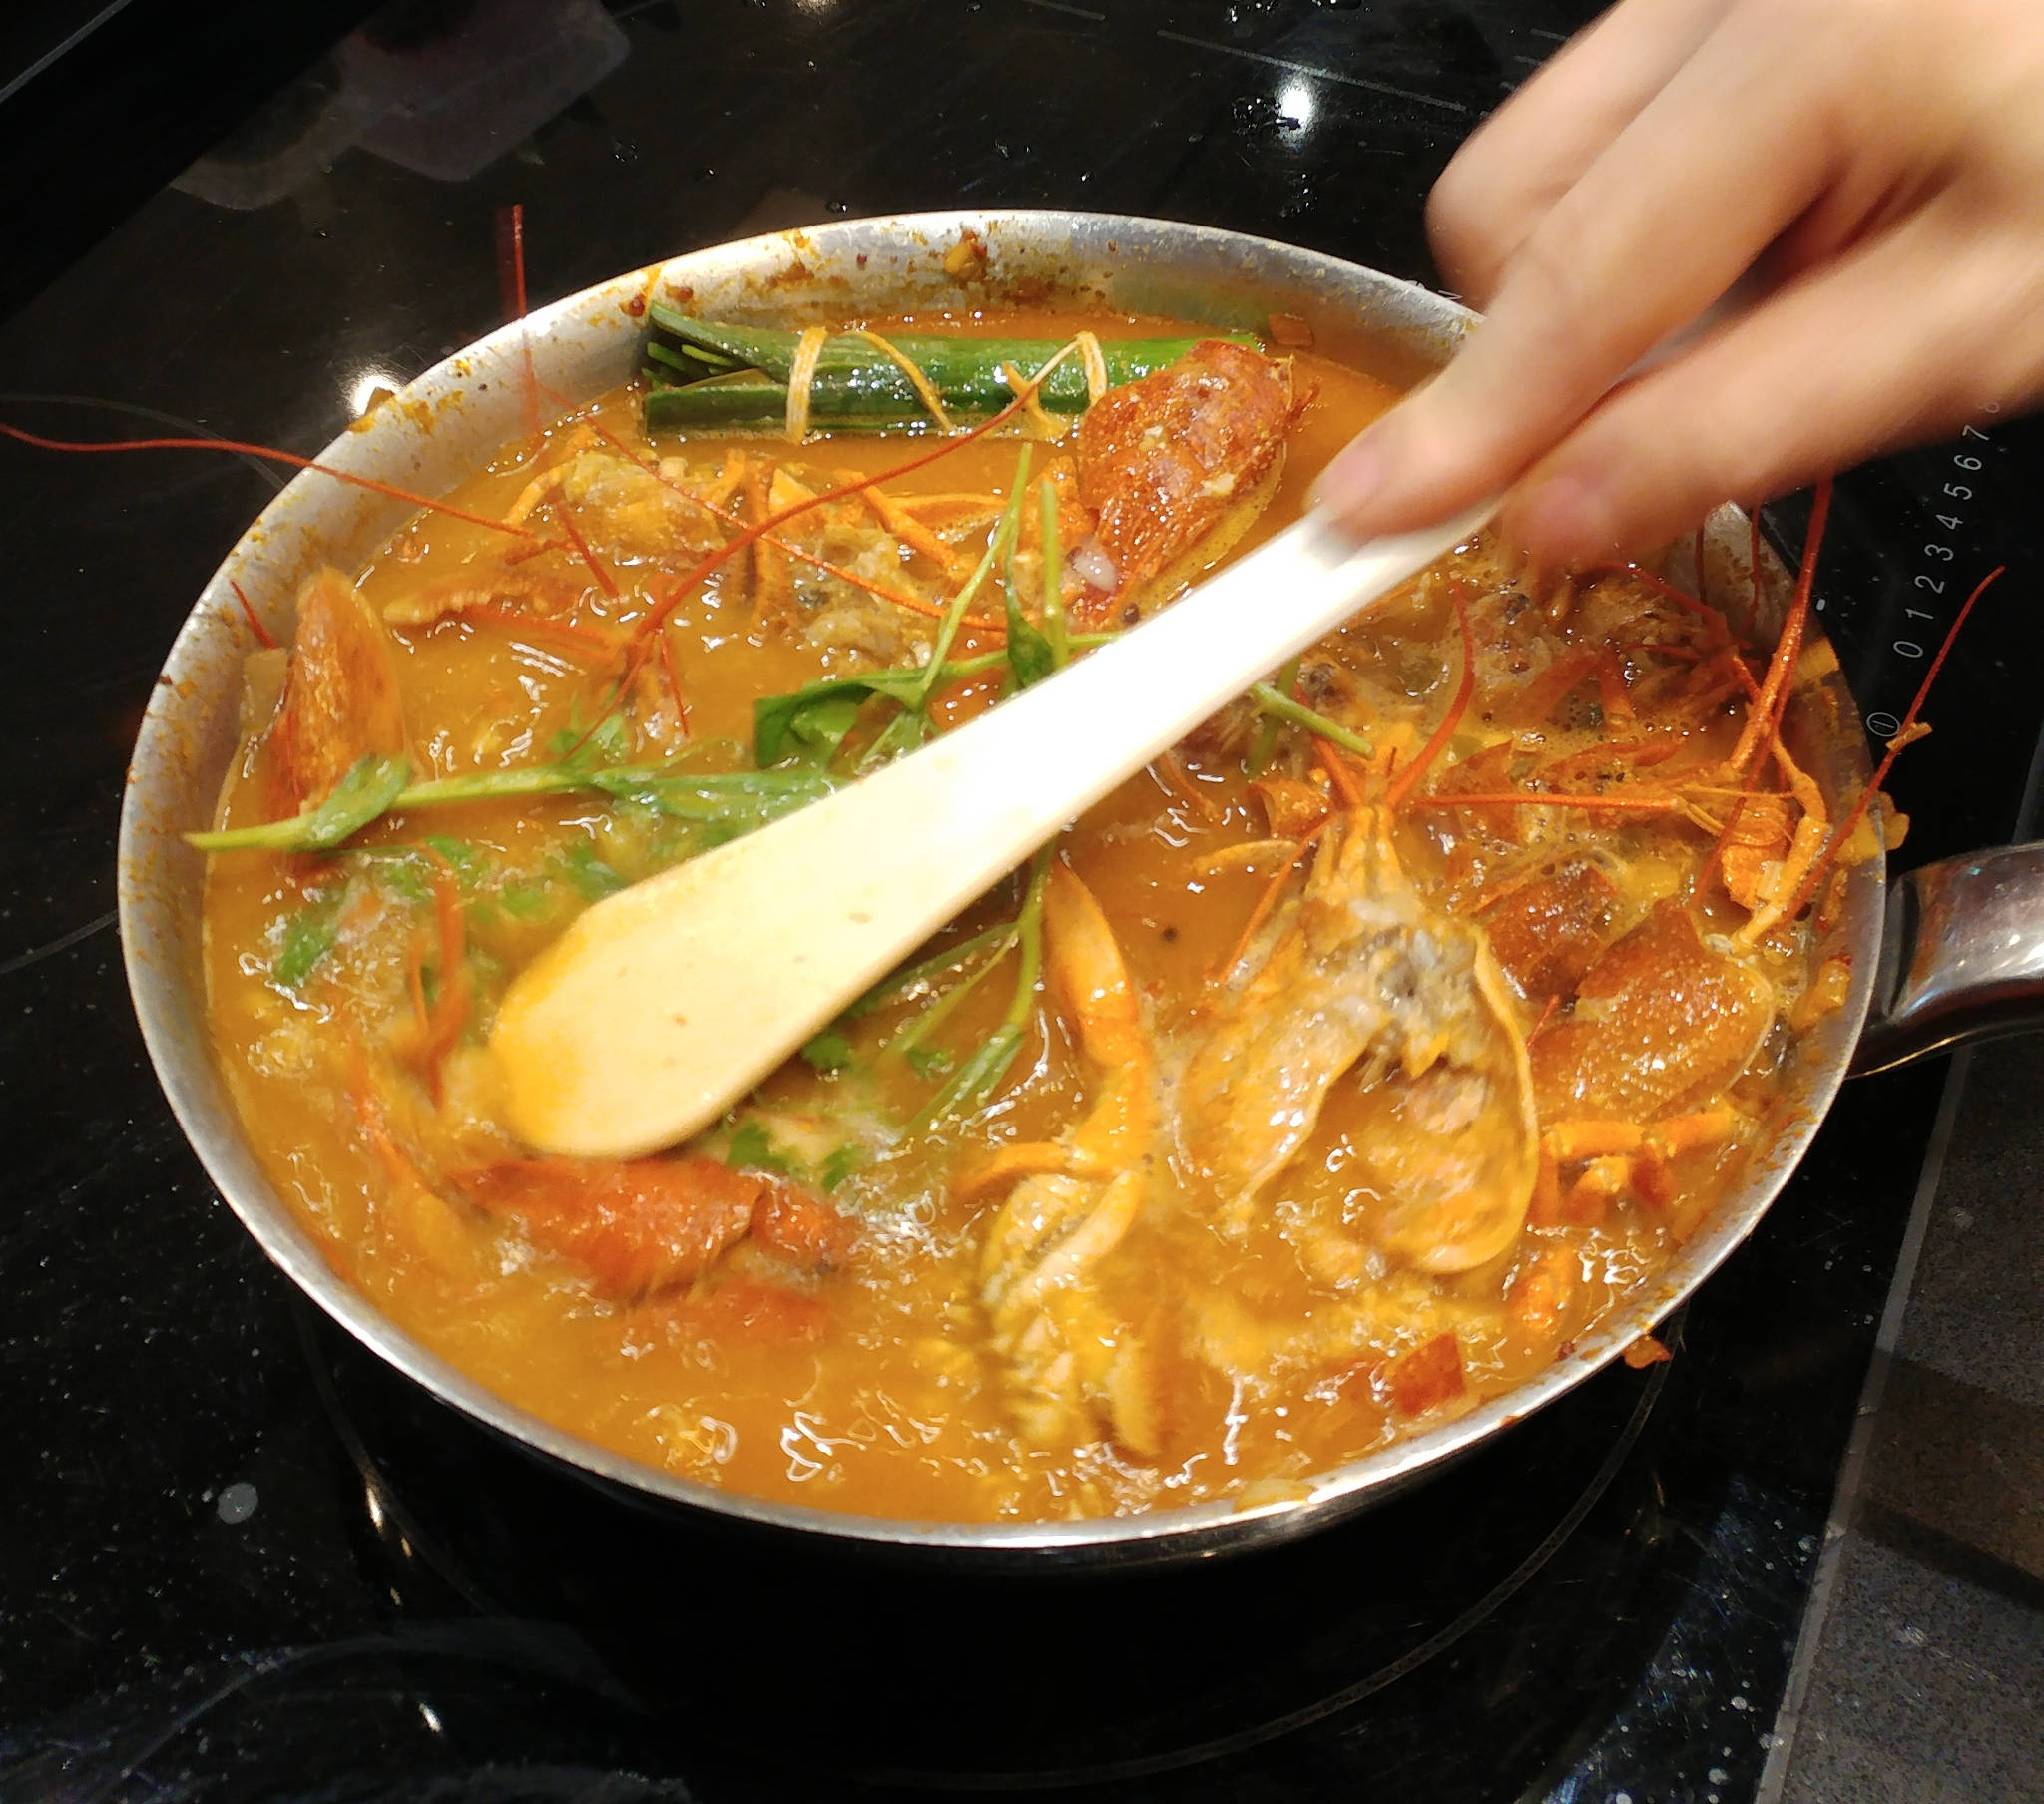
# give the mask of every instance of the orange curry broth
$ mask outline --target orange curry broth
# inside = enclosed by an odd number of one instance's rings
[[[860,1249],[847,1268],[794,1284],[718,1268],[690,1287],[631,1303],[597,1301],[572,1265],[527,1246],[516,1228],[395,1181],[369,1149],[355,1106],[364,997],[401,998],[399,979],[330,956],[294,994],[267,980],[290,918],[311,886],[370,851],[441,836],[520,872],[466,887],[471,947],[499,977],[535,955],[584,902],[559,875],[564,848],[641,875],[605,797],[577,795],[451,806],[379,822],[330,861],[239,852],[212,859],[206,901],[208,991],[219,1058],[265,1168],[339,1270],[403,1328],[510,1402],[648,1465],[756,1496],[903,1519],[1049,1518],[1276,1494],[1411,1430],[1380,1355],[1279,1374],[1255,1396],[1185,1359],[1173,1370],[1167,1451],[1148,1462],[1113,1447],[1036,1448],[1018,1430],[993,1369],[977,1299],[979,1245],[1000,1196],[960,1198],[951,1180],[991,1143],[1051,1138],[1082,1110],[1096,1082],[1047,999],[991,1111],[962,1129],[923,1135],[838,1184],[831,1196],[858,1225]],[[1062,853],[1100,901],[1156,1024],[1186,1023],[1281,859],[1202,872],[1203,857],[1269,833],[1235,755],[1192,744],[1180,783],[1154,769],[1127,782],[1066,835]],[[1738,1147],[1688,1162],[1678,1203],[1655,1212],[1622,1201],[1600,1226],[1529,1227],[1505,1257],[1434,1286],[1457,1317],[1465,1385],[1418,1426],[1525,1380],[1670,1255],[1738,1166]],[[452,618],[394,634],[411,736],[436,776],[544,760],[555,734],[593,718],[606,677],[572,640]],[[750,742],[752,699],[817,678],[825,664],[792,636],[758,630],[729,568],[680,604],[672,637],[694,739]],[[1324,1299],[1275,1232],[1229,1247],[1192,1211],[1151,1206],[1112,1258],[1123,1303],[1166,1340],[1170,1300],[1144,1278],[1166,1267],[1229,1288],[1260,1309],[1308,1317]],[[1302,353],[1295,370],[1311,397],[1292,430],[1281,488],[1247,545],[1298,516],[1312,475],[1395,394],[1370,377]],[[359,588],[378,610],[427,582],[519,549],[517,540],[423,513],[368,564]],[[1422,737],[1445,708],[1461,658],[1451,612],[1412,608],[1409,637],[1364,637],[1358,657],[1417,672],[1412,716]],[[809,442],[664,436],[653,449],[714,462],[729,444],[815,472],[884,470],[933,441],[847,434]],[[794,1062],[764,1087],[759,1104],[779,1148],[820,1155],[851,1086]],[[1008,489],[1017,443],[989,436],[889,487],[901,494]],[[467,510],[499,517],[572,428],[563,421],[537,447],[515,444],[447,498]],[[857,1088],[854,1114],[906,1123],[935,1087],[898,1059],[881,1059]],[[932,1038],[961,1056],[995,1027],[1014,989],[1012,956]],[[224,796],[222,825],[279,812],[260,722]],[[1454,839],[1437,815],[1408,811],[1396,829],[1401,858],[1421,886],[1440,880]],[[1343,1133],[1333,1105],[1317,1139],[1269,1196],[1339,1189]],[[1160,322],[1027,314],[975,318],[966,329],[1149,335]],[[1553,1316],[1533,1332],[1501,1306],[1514,1283],[1542,1261],[1568,1276]],[[635,619],[651,568],[619,568],[622,601],[586,583],[573,620]],[[635,392],[619,390],[581,414],[642,446]],[[965,918],[967,930],[1013,914],[1013,884]],[[370,888],[348,905],[367,912],[408,906]],[[1729,714],[1705,734],[1722,756],[1738,724]],[[987,680],[949,705],[982,705],[996,690]],[[431,905],[413,898],[418,938],[431,934]],[[987,648],[967,632],[953,657]]]

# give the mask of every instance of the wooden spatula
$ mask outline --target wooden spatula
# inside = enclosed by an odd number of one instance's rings
[[[511,1130],[541,1150],[581,1156],[638,1156],[697,1132],[975,898],[1083,811],[1257,679],[1474,534],[1495,506],[1488,503],[1439,528],[1356,546],[1315,517],[1298,522],[1130,633],[897,763],[763,829],[597,903],[509,987],[491,1035]]]

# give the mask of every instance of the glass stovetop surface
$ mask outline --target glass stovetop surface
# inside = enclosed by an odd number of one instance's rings
[[[1100,1798],[1315,1799],[1333,1795],[1745,1804],[1758,1785],[1870,1347],[1944,1080],[1936,1066],[1851,1084],[1777,1209],[1668,1333],[1678,1359],[1642,1375],[1620,1367],[1413,1497],[1280,1553],[1137,1579],[977,1580],[746,1544],[624,1511],[549,1476],[391,1377],[305,1309],[213,1194],[159,1096],[129,1011],[112,924],[114,832],[127,752],[167,644],[211,570],[279,483],[259,461],[173,453],[70,459],[0,446],[12,633],[0,679],[14,755],[0,761],[0,1798],[785,1798],[1060,1784]],[[0,418],[62,436],[197,432],[316,451],[375,384],[412,375],[501,319],[496,211],[523,202],[535,301],[687,247],[843,215],[1010,203],[1163,215],[1283,237],[1424,280],[1423,196],[1456,143],[1588,13],[1567,4],[1058,4],[1051,0],[661,0],[619,7],[467,0],[405,8],[336,50],[0,329]],[[1960,594],[1997,562],[2016,597],[2037,565],[2038,431],[1983,420],[1984,437],[1902,456],[1842,480],[1819,588],[1862,708],[1898,716]],[[1903,862],[1993,842],[2012,830],[2039,725],[2040,617],[2011,601],[1985,605],[1892,788],[1915,823]],[[1803,516],[1790,502],[1768,525],[1792,552]]]

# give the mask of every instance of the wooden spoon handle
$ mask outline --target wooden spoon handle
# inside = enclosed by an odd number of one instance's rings
[[[1473,534],[1493,510],[1489,503],[1442,527],[1356,546],[1313,517],[1295,524],[1133,631],[898,763],[751,835],[641,883],[591,908],[511,985],[493,1031],[509,1127],[523,1139],[552,1153],[630,1157],[674,1142],[702,1128],[874,982],[1048,838],[1254,681]]]

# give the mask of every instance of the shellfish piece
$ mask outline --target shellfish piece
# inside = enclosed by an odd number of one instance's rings
[[[1534,1091],[1543,1119],[1599,1117],[1649,1123],[1702,1103],[1740,1073],[1756,1055],[1776,1019],[1776,993],[1767,978],[1750,965],[1706,947],[1687,908],[1667,900],[1597,958],[1580,982],[1573,1011],[1541,1035],[1531,1053]]]
[[[769,1174],[737,1171],[718,1160],[700,1156],[635,1160],[511,1159],[449,1177],[449,1187],[482,1211],[516,1217],[535,1244],[583,1268],[600,1296],[633,1299],[684,1284],[703,1273],[737,1242],[754,1232],[767,1248],[804,1264],[830,1264],[849,1253],[850,1228],[826,1206]]]
[[[1481,1264],[1508,1248],[1523,1226],[1539,1165],[1528,1057],[1509,989],[1479,927],[1428,907],[1401,871],[1380,811],[1362,808],[1332,822],[1302,895],[1259,968],[1229,998],[1186,1070],[1179,1097],[1178,1133],[1184,1162],[1218,1199],[1226,1224],[1245,1226],[1260,1191],[1304,1148],[1338,1080],[1360,1065],[1364,1105],[1348,1133],[1385,1205],[1374,1231],[1381,1249],[1418,1270],[1448,1274]]]
[[[1283,468],[1286,434],[1298,410],[1290,364],[1225,341],[1207,340],[1166,369],[1111,390],[1087,411],[1076,438],[1079,500],[1098,517],[1095,537],[1072,559],[1075,570],[1111,566],[1110,587],[1091,586],[1073,605],[1074,618],[1088,627],[1148,615],[1227,555],[1269,506]]]
[[[1622,894],[1602,869],[1586,861],[1573,861],[1510,892],[1480,914],[1493,953],[1501,967],[1528,997],[1542,1000],[1570,995],[1604,947]]]
[[[1085,1116],[1056,1142],[1009,1148],[999,1167],[1003,1178],[1031,1166],[994,1217],[981,1253],[980,1282],[994,1349],[1004,1362],[1016,1418],[1028,1437],[1044,1446],[1099,1440],[1105,1428],[1136,1454],[1155,1453],[1158,1433],[1148,1361],[1133,1328],[1099,1295],[1094,1270],[1125,1238],[1146,1200],[1155,1121],[1153,1056],[1141,1006],[1106,917],[1085,884],[1063,864],[1055,864],[1044,896],[1047,972],[1089,1062],[1100,1071],[1099,1092]]]
[[[330,566],[321,568],[302,586],[297,603],[297,620],[274,729],[274,747],[298,808],[317,806],[364,756],[408,754],[409,743],[391,641],[375,611],[346,577]]]

